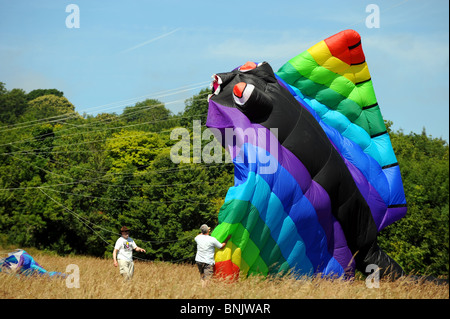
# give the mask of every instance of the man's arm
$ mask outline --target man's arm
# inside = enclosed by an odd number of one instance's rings
[[[224,242],[223,241],[222,245],[220,249],[223,249],[224,248],[231,237],[231,233],[230,235],[228,235]]]
[[[146,251],[144,249],[137,246],[136,245],[135,251],[140,252],[144,252],[145,254]]]
[[[113,250],[113,254],[114,266],[117,267],[118,265],[117,258],[117,254],[118,250],[116,249]]]
[[[133,249],[138,252],[146,252],[145,250],[137,246],[135,242],[133,241],[132,240],[132,244],[131,244]]]

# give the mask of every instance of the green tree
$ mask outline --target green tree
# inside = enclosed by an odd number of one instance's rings
[[[192,127],[193,120],[201,120],[201,124],[204,125],[206,124],[206,118],[208,110],[208,104],[207,97],[211,92],[210,88],[206,88],[201,90],[198,94],[193,96],[185,101],[185,107],[184,112],[180,114],[181,118],[180,125],[184,127]]]
[[[448,158],[449,154],[448,144],[443,140],[430,137],[424,129],[422,134],[411,133],[406,135],[401,131],[391,134],[391,141],[400,166],[408,209],[406,217],[388,227],[380,235],[381,246],[409,272],[417,272],[421,274],[443,275],[448,277],[449,235],[449,162]]]
[[[54,95],[60,97],[64,96],[63,95],[63,92],[56,89],[37,89],[30,91],[27,95],[27,100],[30,101],[35,99],[41,96],[48,95]]]
[[[140,124],[135,126],[140,130],[155,131],[159,131],[166,128],[170,128],[174,124],[171,111],[166,108],[163,103],[157,100],[153,99],[148,99],[137,103],[133,106],[126,107],[120,117],[125,123],[132,124],[130,123]]]
[[[0,81],[0,122],[7,124],[12,124],[16,123],[19,117],[24,113],[27,108],[27,100],[25,91],[21,89],[13,89],[10,91],[6,90],[4,83]]]
[[[47,95],[40,96],[28,102],[28,107],[27,112],[24,113],[23,118],[24,121],[29,121],[37,119],[45,119],[49,121],[53,121],[58,118],[62,120],[67,117],[71,118],[80,116],[75,112],[75,108],[73,104],[67,100],[67,98],[51,94]]]

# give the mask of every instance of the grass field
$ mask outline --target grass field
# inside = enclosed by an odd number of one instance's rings
[[[81,256],[72,256],[62,257],[38,251],[34,249],[24,249],[30,253],[41,266],[49,271],[55,271],[66,272],[66,267],[71,264],[77,265],[79,269],[79,288],[67,288],[66,279],[33,276],[29,277],[0,273],[0,299],[110,299],[231,299],[388,299],[449,299],[449,285],[438,285],[428,282],[414,282],[407,279],[403,279],[393,282],[381,281],[378,288],[368,288],[364,279],[357,279],[349,281],[337,280],[313,279],[307,278],[297,280],[289,277],[274,279],[264,279],[256,276],[234,282],[227,282],[217,279],[211,280],[206,290],[202,288],[196,265],[186,264],[173,264],[161,262],[135,262],[135,276],[131,281],[124,283],[119,273],[118,268],[114,267],[112,260]],[[5,249],[1,249],[3,253],[0,258],[5,257]]]

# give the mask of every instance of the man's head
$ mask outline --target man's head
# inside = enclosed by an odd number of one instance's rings
[[[129,235],[129,229],[125,226],[123,226],[120,231],[122,236],[123,237],[127,238]]]
[[[210,231],[210,227],[208,225],[204,224],[200,227],[200,229],[202,234],[206,234]]]

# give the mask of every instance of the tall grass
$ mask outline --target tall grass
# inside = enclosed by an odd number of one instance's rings
[[[135,275],[131,281],[124,282],[112,260],[80,256],[73,256],[61,257],[31,249],[27,250],[41,266],[50,271],[66,272],[66,267],[71,264],[79,266],[79,288],[67,288],[65,279],[34,276],[29,277],[0,273],[0,298],[67,299],[160,299],[205,299],[209,298],[222,299],[337,299],[449,299],[449,285],[438,285],[428,282],[414,282],[407,279],[402,279],[394,282],[380,281],[380,288],[367,288],[365,280],[359,279],[345,281],[341,280],[329,280],[318,278],[295,279],[290,277],[278,278],[263,278],[255,276],[233,282],[224,281],[219,279],[212,279],[206,289],[202,288],[197,268],[190,264],[173,264],[162,262],[135,262]]]

